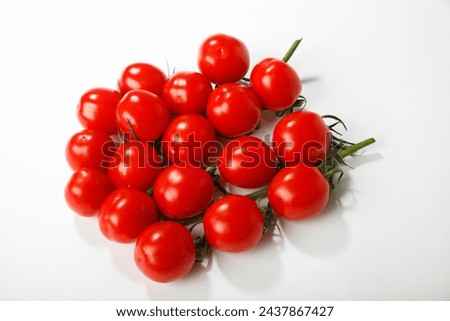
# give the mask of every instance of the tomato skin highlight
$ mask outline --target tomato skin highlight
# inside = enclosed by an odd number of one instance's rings
[[[109,135],[115,134],[117,132],[116,119],[116,109],[118,104],[122,97],[122,94],[115,90],[104,88],[94,88],[87,91],[82,95],[78,104],[76,113],[79,121],[83,128],[97,130]]]
[[[223,34],[215,34],[204,40],[199,49],[197,62],[198,61],[199,70],[212,82],[218,84],[231,83],[236,82],[242,78],[247,72],[249,68],[250,60],[249,52],[245,44],[240,40],[231,36]]]
[[[198,214],[206,208],[212,200],[214,195],[214,184],[211,177],[206,171],[201,168],[188,165],[184,167],[180,167],[175,165],[171,165],[162,172],[158,177],[155,182],[153,190],[153,196],[158,208],[163,215],[172,219],[184,219],[192,217]]]
[[[190,233],[186,227],[179,223],[171,221],[162,221],[151,225],[141,233],[137,240],[134,252],[134,259],[137,266],[141,272],[149,278],[154,281],[163,283],[172,282],[187,275],[191,271],[195,261],[196,252],[192,237]]]
[[[206,239],[213,248],[225,252],[242,252],[247,251],[255,247],[260,241],[262,237],[264,228],[264,219],[255,201],[247,196],[239,195],[227,195],[214,202],[206,211],[203,222]]]
[[[163,95],[162,94],[162,89],[167,78],[163,71],[156,66],[146,63],[134,63],[127,66],[123,71],[121,75],[118,80],[118,88],[121,93],[125,94],[130,91],[136,89],[142,89],[153,93],[159,96]]]
[[[329,129],[320,115],[311,111],[301,110],[292,113],[281,119],[276,125],[273,131],[273,136],[272,143],[278,158],[287,166],[296,166],[302,163],[312,166],[316,165],[325,159],[329,152],[331,147],[331,134]]]
[[[324,210],[328,203],[330,187],[327,181],[318,168],[304,165],[300,165],[296,167],[286,167],[279,171],[270,184],[268,190],[268,199],[271,206],[278,217],[290,220],[299,220],[308,218],[319,214]]]
[[[163,98],[169,107],[171,114],[176,115],[191,113],[204,114],[206,110],[206,106],[209,96],[213,89],[210,82],[207,77],[200,73],[196,72],[177,72],[168,79],[163,88]]]
[[[64,196],[67,204],[74,212],[82,216],[93,216],[97,214],[105,198],[112,192],[114,188],[105,173],[97,169],[91,168],[81,168],[73,173],[65,187]]]
[[[152,197],[141,191],[131,188],[120,188],[112,192],[103,202],[99,212],[98,219],[100,230],[105,237],[112,241],[122,243],[129,243],[135,241],[141,232],[149,226],[157,221],[157,209]]]
[[[211,165],[215,160],[219,146],[215,132],[213,127],[209,120],[200,115],[191,113],[178,116],[172,120],[162,137],[162,149],[164,154],[171,163],[181,166],[190,165],[200,167],[205,167]]]
[[[211,94],[208,101],[206,111],[207,117],[213,125],[217,132],[226,137],[238,137],[252,132],[258,126],[262,112],[262,107],[260,102],[256,96],[248,87],[235,83],[227,83],[216,88]]]
[[[280,59],[272,58],[266,58],[256,65],[253,69],[250,76],[250,87],[256,94],[266,108],[273,111],[279,111],[291,107],[302,92],[302,83],[296,71],[288,64]]]
[[[107,173],[111,181],[116,188],[125,187],[132,187],[145,192],[149,188],[153,185],[157,177],[162,171],[164,164],[157,152],[149,143],[138,141],[131,141],[120,144],[114,156],[114,161],[108,165]]]
[[[106,170],[106,163],[112,155],[115,146],[110,136],[102,132],[89,129],[86,129],[74,134],[69,140],[66,145],[65,155],[67,162],[72,170],[77,170],[83,167],[89,167]]]
[[[123,96],[117,107],[116,114],[117,122],[120,130],[124,133],[128,133],[133,139],[135,134],[140,141],[155,141],[162,135],[169,123],[170,117],[169,109],[164,101],[156,95],[148,91],[140,89],[136,89],[130,91]]]
[[[276,156],[274,152],[264,141],[257,137],[251,136],[244,136],[231,140],[226,144],[218,158],[218,166],[219,172],[224,180],[234,185],[245,188],[256,188],[268,184],[275,175],[277,171],[277,167]]]

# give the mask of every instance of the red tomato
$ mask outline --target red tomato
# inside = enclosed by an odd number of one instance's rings
[[[285,168],[278,172],[270,184],[268,190],[268,198],[269,202],[277,216],[291,220],[304,219],[321,213],[326,207],[329,197],[329,184],[317,167],[313,167],[302,165],[295,167]]]
[[[285,109],[292,106],[300,94],[301,94],[302,86],[300,79],[297,73],[292,67],[282,60],[274,58],[266,58],[256,65],[253,69],[250,76],[250,88],[254,91],[261,101],[264,107],[273,111],[277,111]]]
[[[73,135],[68,142],[66,146],[66,152],[65,150],[66,159],[71,169],[76,170],[82,167],[90,167],[105,170],[107,162],[115,149],[114,143],[110,136],[102,132],[89,129],[85,129]]]
[[[146,90],[136,89],[137,90],[132,90],[123,96],[122,100],[118,103],[116,114],[118,125],[121,131],[125,133],[134,133],[140,141],[155,141],[162,135],[168,124],[170,119],[169,109],[163,100],[156,95]]]
[[[216,34],[209,37],[201,44],[198,55],[198,63],[199,69],[212,83],[221,84],[238,81],[248,72],[250,60],[248,49],[242,41],[228,35],[220,34]]]
[[[137,240],[134,252],[134,256],[135,262],[141,272],[153,281],[167,283],[186,276],[192,269],[195,262],[196,252],[192,236],[186,227],[179,223],[171,221],[164,221],[153,224],[140,234]]]
[[[113,157],[114,161],[108,165],[108,175],[116,188],[123,187],[132,187],[140,190],[145,191],[153,185],[157,177],[160,173],[164,164],[157,152],[150,144],[139,141],[130,141],[120,145]]]
[[[149,226],[157,221],[157,209],[152,197],[141,191],[131,188],[119,188],[111,193],[104,201],[101,206],[98,217],[100,230],[105,237],[112,241],[123,243],[133,242],[139,235],[143,231]]]
[[[92,216],[96,214],[100,208],[102,203],[107,196],[113,191],[113,187],[105,173],[97,169],[91,168],[80,168],[72,174],[65,188],[65,193],[64,193],[66,202],[73,211],[82,216]]]
[[[170,123],[163,136],[162,141],[162,148],[165,155],[171,163],[181,166],[188,164],[195,166],[208,166],[212,164],[217,153],[219,147],[214,129],[210,122],[204,117],[197,114],[184,114],[177,117]]]
[[[241,252],[246,251],[256,246],[262,238],[264,226],[264,220],[261,212],[253,199],[242,195],[227,195],[214,202],[206,211],[203,222],[205,235],[208,242],[215,249],[226,252]]]
[[[206,111],[207,117],[211,122],[216,130],[222,135],[228,137],[237,137],[252,132],[257,126],[261,118],[262,108],[261,104],[256,96],[248,87],[235,83],[229,83],[216,88],[211,94],[208,101]]]
[[[85,128],[101,131],[108,135],[117,133],[116,118],[116,108],[122,97],[120,93],[114,90],[103,88],[94,88],[84,93],[80,99],[77,109],[77,116],[81,125]]]
[[[171,165],[158,176],[154,185],[153,194],[155,201],[162,214],[171,219],[185,219],[194,216],[204,210],[212,200],[214,193],[214,185],[212,179],[208,173],[201,168],[189,166],[183,167],[179,167],[175,165]]]
[[[171,76],[165,84],[163,88],[163,98],[168,105],[171,113],[177,115],[188,113],[193,113],[204,114],[206,110],[206,104],[209,96],[212,91],[212,87],[210,82],[207,77],[200,73],[196,72],[178,72]]]
[[[273,146],[279,159],[287,166],[295,166],[301,163],[312,165],[316,165],[325,159],[330,149],[331,139],[331,133],[320,115],[311,111],[301,110],[290,114],[281,119],[274,128],[273,135]]]
[[[150,64],[144,63],[133,63],[126,67],[118,80],[118,87],[120,92],[124,94],[131,90],[136,89],[142,89],[153,93],[159,96],[163,95],[162,94],[162,89],[167,78],[165,74],[157,67]]]
[[[218,167],[220,174],[224,180],[234,185],[245,188],[252,188],[259,187],[268,183],[276,175],[277,167],[276,157],[273,150],[259,138],[251,136],[244,136],[235,139],[227,143],[223,149],[218,159]]]

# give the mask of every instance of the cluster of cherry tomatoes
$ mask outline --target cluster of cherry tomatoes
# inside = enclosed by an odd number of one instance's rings
[[[276,225],[276,219],[304,219],[318,214],[326,207],[335,174],[340,174],[344,157],[374,141],[370,140],[354,145],[336,137],[334,126],[342,123],[337,117],[327,116],[336,123],[329,125],[316,113],[298,107],[306,102],[301,95],[302,85],[298,74],[287,62],[299,41],[295,43],[284,59],[268,58],[256,64],[246,79],[250,64],[249,50],[241,40],[223,34],[215,34],[201,44],[198,55],[199,72],[188,71],[176,72],[168,77],[158,68],[148,63],[135,63],[126,67],[118,80],[117,90],[102,88],[90,89],[81,96],[77,109],[78,120],[84,129],[72,136],[66,147],[66,159],[73,172],[65,189],[65,200],[73,211],[83,216],[97,216],[101,233],[109,240],[124,243],[135,243],[134,259],[139,269],[153,281],[169,282],[187,275],[195,263],[208,255],[211,249],[229,252],[240,252],[249,250],[258,244],[265,233]],[[263,110],[283,116],[275,126],[270,143],[250,134],[258,127]],[[222,186],[224,182],[243,188],[261,188],[247,195],[232,194]],[[193,237],[193,229],[197,225],[202,232],[200,236]],[[264,207],[261,200],[267,197]]]

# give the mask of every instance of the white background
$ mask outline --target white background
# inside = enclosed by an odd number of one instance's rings
[[[450,0],[410,1],[232,1],[69,1],[2,1],[0,5],[0,147],[0,300],[309,300],[450,300],[450,204],[449,200],[450,76]],[[68,209],[63,199],[63,189],[71,172],[65,161],[64,150],[67,139],[80,128],[75,115],[76,102],[84,91],[93,87],[115,87],[117,77],[127,64],[143,60],[166,69],[166,61],[178,70],[196,70],[197,47],[205,37],[218,32],[228,33],[242,39],[249,48],[253,65],[266,56],[282,56],[295,38],[304,37],[300,47],[290,62],[304,81],[303,94],[308,98],[308,108],[322,114],[335,114],[345,120],[349,129],[347,137],[355,141],[374,136],[378,140],[361,155],[348,161],[354,168],[347,171],[328,208],[321,216],[302,222],[281,222],[282,237],[267,238],[252,252],[237,255],[214,254],[209,268],[197,267],[189,277],[175,283],[158,284],[146,279],[136,268],[132,259],[133,245],[113,244],[100,235],[95,218],[81,218]]]

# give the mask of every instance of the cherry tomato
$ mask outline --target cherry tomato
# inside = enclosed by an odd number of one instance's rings
[[[157,152],[149,143],[138,141],[130,141],[124,143],[119,146],[116,152],[113,156],[113,161],[108,166],[108,175],[116,188],[123,187],[132,187],[140,190],[145,191],[153,185],[157,177],[162,170],[164,164]]]
[[[215,249],[226,252],[241,252],[246,251],[256,246],[262,238],[264,226],[264,219],[255,201],[247,196],[239,195],[227,195],[214,202],[206,211],[203,222],[205,235],[208,242]]]
[[[238,81],[248,72],[250,60],[248,49],[244,43],[238,39],[228,35],[222,34],[216,34],[207,38],[201,45],[198,54],[198,63],[199,69],[212,83],[221,84]]]
[[[155,141],[162,135],[168,124],[170,119],[169,109],[163,100],[156,95],[148,91],[140,89],[136,89],[130,91],[123,96],[117,107],[116,115],[119,128],[122,132],[135,134],[139,140],[146,141]]]
[[[189,166],[183,167],[179,167],[175,165],[171,165],[158,176],[154,185],[153,194],[157,206],[163,215],[172,219],[185,219],[194,216],[204,210],[212,200],[214,193],[214,185],[212,179],[208,173],[201,168]]]
[[[192,236],[187,228],[183,225],[177,222],[169,221],[163,221],[152,224],[140,234],[137,240],[134,252],[134,259],[137,266],[142,273],[152,280],[158,282],[165,283],[174,281],[187,275],[192,269],[195,262],[196,252]]]
[[[64,193],[66,202],[71,209],[76,213],[82,216],[92,216],[96,214],[100,208],[103,201],[114,189],[105,173],[97,169],[91,168],[80,168],[72,174],[65,188],[65,192]]]
[[[273,131],[273,146],[279,159],[287,166],[295,166],[301,163],[312,165],[316,165],[325,159],[330,149],[331,139],[331,135],[329,129],[326,125],[321,116],[311,111],[301,110],[287,115],[278,122]]]
[[[162,89],[167,78],[165,74],[157,67],[150,64],[144,63],[133,63],[126,67],[118,80],[118,87],[120,92],[124,94],[131,90],[136,89],[142,89],[153,93],[159,96],[163,95],[162,94]]]
[[[253,69],[250,76],[250,86],[262,102],[263,106],[272,111],[277,111],[285,109],[292,106],[300,94],[301,94],[302,86],[300,79],[297,73],[292,67],[282,60],[274,58],[266,58],[256,65]]]
[[[104,133],[109,135],[117,133],[116,118],[116,109],[118,104],[122,97],[120,93],[114,90],[103,88],[95,88],[85,92],[81,97],[77,109],[77,116],[81,125],[85,128],[104,132]]]
[[[206,111],[207,117],[211,122],[216,130],[222,135],[228,137],[237,137],[251,132],[256,128],[261,118],[262,106],[255,94],[247,87],[236,83],[235,83],[221,85],[213,91],[209,98]]]
[[[268,188],[268,198],[269,202],[277,216],[287,219],[293,220],[309,218],[322,212],[326,207],[329,197],[329,184],[318,168],[301,164],[296,167],[288,167],[281,170],[273,179]]]
[[[85,129],[73,135],[68,142],[66,146],[66,152],[65,150],[66,159],[71,169],[76,170],[82,167],[90,167],[105,170],[107,162],[110,158],[115,148],[114,143],[110,137],[110,136],[102,132],[89,129]]]
[[[182,166],[187,163],[196,166],[208,166],[212,164],[217,153],[219,147],[214,129],[210,122],[204,117],[197,114],[183,114],[172,120],[165,132],[162,139],[162,148],[165,155],[169,160],[172,163]]]
[[[171,76],[165,84],[163,88],[163,98],[168,105],[171,113],[177,115],[188,113],[193,113],[204,114],[206,110],[206,106],[208,98],[212,90],[211,84],[207,77],[200,73],[196,72],[178,72]]]
[[[149,226],[157,221],[157,209],[152,197],[141,191],[131,188],[119,188],[111,193],[103,202],[100,209],[98,219],[100,229],[103,235],[109,240],[121,243],[126,243],[133,242],[139,235],[143,231]]]
[[[218,158],[218,166],[219,172],[224,180],[234,185],[245,188],[252,188],[259,187],[268,183],[276,175],[277,167],[276,157],[273,150],[259,138],[251,136],[244,136],[232,140],[226,144]]]

